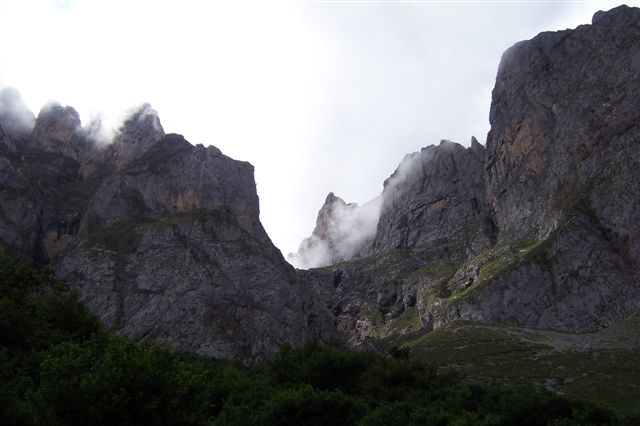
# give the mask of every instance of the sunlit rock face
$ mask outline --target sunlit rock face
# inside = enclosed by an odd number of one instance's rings
[[[166,342],[180,349],[210,356],[256,360],[273,354],[282,344],[299,345],[314,339],[332,340],[334,332],[326,309],[318,302],[316,293],[301,281],[269,239],[259,221],[259,206],[251,164],[226,157],[216,147],[193,146],[178,134],[165,135],[155,112],[146,104],[134,111],[110,142],[94,139],[92,129],[82,128],[75,109],[54,104],[42,109],[31,133],[20,141],[3,132],[0,147],[1,193],[0,248],[26,253],[42,265],[50,265],[77,291],[81,300],[111,329],[133,339]]]
[[[603,328],[640,309],[640,117],[640,9],[623,6],[594,15],[592,24],[565,31],[542,33],[531,40],[517,43],[504,54],[498,70],[490,113],[491,127],[485,148],[474,141],[469,149],[447,141],[407,156],[384,186],[380,219],[373,239],[346,262],[304,273],[327,301],[338,323],[354,345],[365,344],[373,337],[385,337],[422,328],[432,329],[454,320],[515,323],[523,326],[585,333]]]

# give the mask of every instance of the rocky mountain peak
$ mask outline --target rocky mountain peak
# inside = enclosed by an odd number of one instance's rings
[[[473,137],[471,147],[467,148],[448,140],[424,148],[420,151],[406,155],[392,175],[384,181],[383,190],[380,196],[361,206],[349,204],[330,193],[318,214],[315,228],[311,236],[303,241],[297,254],[289,256],[296,265],[306,267],[320,266],[397,249],[427,250],[440,256],[466,256],[485,247],[492,237],[490,230],[477,234],[468,230],[476,227],[478,221],[485,223],[487,214],[484,204],[484,164],[485,148]],[[304,261],[295,263],[298,258]],[[461,240],[460,235],[467,236]]]
[[[633,15],[640,13],[640,9],[636,7],[630,7],[625,4],[620,5],[607,11],[597,11],[592,18],[592,25],[600,25],[604,27],[611,27],[616,26],[620,27],[623,22],[631,25],[635,25],[638,17]]]
[[[481,144],[478,141],[473,135],[471,138],[471,147],[470,145],[471,150],[475,153],[478,158],[484,161],[484,160],[486,153],[485,147]]]
[[[316,225],[310,237],[302,241],[298,251],[288,256],[289,261],[298,267],[307,268],[327,265],[352,258],[369,244],[374,235],[378,221],[382,199],[378,198],[361,205],[354,203],[348,203],[331,193],[327,197],[317,216]]]
[[[315,227],[312,234],[319,238],[324,239],[330,238],[330,231],[334,222],[334,215],[336,210],[348,208],[350,207],[342,198],[335,196],[333,192],[330,192],[327,196],[323,205],[318,214]],[[355,208],[355,204],[351,204],[351,208]]]
[[[4,131],[0,133],[0,248],[21,252],[33,258],[37,264],[55,267],[59,276],[71,284],[85,304],[96,314],[107,327],[134,339],[168,342],[179,348],[207,355],[258,359],[276,351],[281,344],[298,345],[313,339],[331,339],[334,332],[327,313],[309,286],[302,283],[271,242],[259,221],[259,203],[251,164],[231,159],[214,147],[194,146],[181,135],[164,133],[156,112],[147,104],[135,109],[116,135],[107,145],[93,138],[95,128],[82,129],[75,109],[54,104],[42,108],[30,137],[32,144],[21,144]]]
[[[486,213],[483,209],[484,199],[484,148],[476,142],[469,148],[444,139],[438,146],[429,146],[409,157],[406,157],[394,173],[386,182],[382,196],[384,200],[375,238],[368,253],[378,253],[394,249],[407,248],[417,250],[427,250],[435,255],[448,257],[465,256],[486,246],[489,236],[470,232]]]
[[[70,144],[76,131],[81,128],[81,123],[78,112],[73,108],[68,106],[63,106],[57,102],[53,102],[46,105],[41,109],[36,119],[34,128],[31,135],[34,141],[41,146],[44,150],[52,152],[64,149],[64,145]]]
[[[323,204],[318,213],[315,226],[310,237],[302,241],[297,252],[288,254],[288,258],[290,262],[297,266],[305,268],[312,266],[331,264],[339,260],[339,255],[335,249],[337,245],[339,237],[336,227],[337,216],[343,211],[356,208],[355,204],[348,204],[341,198],[330,192],[325,199]]]
[[[133,111],[128,117],[118,131],[112,143],[113,156],[116,168],[120,170],[129,162],[140,155],[163,138],[165,134],[156,111],[152,108],[150,104],[145,103]]]

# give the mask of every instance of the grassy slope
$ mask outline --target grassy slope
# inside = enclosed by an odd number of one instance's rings
[[[454,368],[461,371],[472,380],[484,382],[491,381],[513,383],[534,383],[570,397],[580,398],[614,410],[626,416],[640,417],[640,313],[635,315],[605,330],[595,333],[582,335],[526,329],[510,325],[491,326],[468,323],[453,323],[431,333],[419,332],[389,343],[410,348],[417,357],[437,363],[441,368]]]

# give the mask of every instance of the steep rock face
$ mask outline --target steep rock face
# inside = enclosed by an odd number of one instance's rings
[[[338,327],[345,330],[352,345],[367,344],[368,337],[391,337],[408,324],[430,330],[451,321],[513,322],[523,326],[577,332],[590,332],[606,327],[640,309],[640,149],[640,9],[623,6],[594,15],[593,24],[555,33],[542,33],[533,39],[516,44],[504,54],[497,76],[491,110],[491,126],[486,151],[475,142],[468,150],[456,145],[429,147],[407,158],[385,185],[382,212],[372,244],[349,261],[304,273],[326,300]],[[404,303],[415,295],[415,305]]]
[[[430,146],[406,158],[391,177],[384,184],[382,212],[375,237],[367,254],[380,253],[394,249],[406,249],[428,251],[434,258],[463,259],[487,247],[491,242],[494,230],[485,210],[484,177],[484,149],[473,137],[472,146],[466,149],[449,141],[442,141],[439,146]]]
[[[513,321],[526,326],[582,332],[598,330],[640,309],[640,253],[638,249],[640,193],[635,190],[639,186],[640,145],[640,61],[640,10],[622,6],[605,13],[595,14],[592,25],[558,33],[543,33],[530,41],[517,44],[505,53],[498,74],[491,110],[492,127],[487,144],[487,178],[491,207],[499,232],[499,241],[507,245],[525,239],[542,241],[529,254],[493,264],[494,273],[484,267],[490,279],[453,303],[436,299],[434,312],[444,320],[465,319],[488,321]]]
[[[210,210],[175,216],[161,222],[138,225],[122,224],[123,229],[111,228],[87,236],[82,245],[65,257],[60,267],[62,276],[74,282],[82,300],[96,313],[105,324],[122,335],[138,340],[153,340],[171,343],[175,347],[205,355],[259,359],[275,352],[282,343],[298,345],[315,338],[331,338],[331,329],[327,326],[324,313],[318,310],[314,294],[298,279],[277,254],[267,250],[235,222],[233,216],[223,210]]]
[[[589,190],[588,186],[609,167],[627,168],[626,164],[611,163],[612,155],[621,150],[635,151],[633,141],[637,140],[640,109],[638,74],[640,67],[640,47],[637,42],[640,36],[639,10],[622,6],[605,13],[596,14],[592,25],[579,27],[575,30],[541,34],[529,41],[516,44],[505,53],[500,65],[493,96],[490,120],[492,125],[487,142],[488,159],[487,164],[491,203],[503,241],[526,237],[545,238],[555,229],[568,204],[581,194]],[[633,179],[633,169],[625,171]],[[614,185],[610,185],[612,190],[619,189]]]
[[[81,128],[74,109],[53,104],[40,112],[32,133],[19,141],[4,133],[0,146],[0,248],[20,251],[34,258],[38,264],[50,264],[77,290],[81,300],[112,330],[135,339],[167,342],[178,348],[207,355],[245,359],[266,357],[284,343],[298,345],[313,339],[332,340],[334,333],[327,312],[317,300],[316,292],[298,278],[269,239],[259,221],[259,206],[251,164],[228,159],[216,147],[193,146],[180,135],[165,135],[155,113],[147,104],[133,113],[109,146],[90,139],[91,129]]]
[[[582,26],[572,31],[541,34],[529,42],[517,44],[505,53],[498,75],[491,110],[492,129],[487,142],[490,201],[502,242],[528,238],[549,241],[540,256],[507,275],[500,277],[490,290],[477,296],[477,309],[503,319],[507,316],[527,325],[575,331],[591,331],[608,325],[640,308],[640,244],[640,193],[636,190],[640,182],[640,82],[638,78],[640,68],[640,10],[622,6],[605,13],[596,13],[591,26]],[[511,290],[513,295],[499,298],[503,305],[527,306],[533,312],[526,314],[513,308],[505,310],[491,309],[495,292]],[[461,309],[460,316],[464,317],[475,308]],[[543,292],[547,298],[534,297],[535,292]],[[516,292],[512,289],[527,285]]]
[[[44,151],[53,152],[60,152],[71,158],[78,159],[79,155],[79,151],[83,148],[81,141],[74,137],[76,133],[81,127],[81,122],[77,111],[73,108],[68,106],[64,107],[57,103],[50,103],[43,107],[37,117],[34,128],[31,134],[32,139],[35,144]]]
[[[349,204],[330,193],[319,212],[315,228],[310,237],[303,241],[297,253],[290,256],[294,263],[305,268],[323,266],[350,259],[379,254],[398,249],[428,252],[432,258],[464,259],[488,246],[495,240],[495,229],[485,201],[484,163],[485,149],[472,137],[472,146],[466,149],[460,145],[449,141],[443,141],[437,146],[430,146],[406,156],[393,174],[385,181],[382,195],[360,207],[354,203]]]
[[[119,132],[115,137],[112,143],[106,147],[105,154],[103,162],[110,160],[113,161],[116,169],[121,170],[131,161],[143,154],[157,142],[163,138],[165,134],[156,111],[148,104],[143,104],[134,111],[123,124]]]
[[[87,225],[90,231],[97,226],[109,226],[114,223],[129,220],[151,220],[170,215],[194,210],[226,206],[238,219],[248,232],[257,232],[260,227],[258,219],[259,210],[253,177],[253,168],[250,164],[236,161],[222,155],[220,151],[213,147],[207,149],[200,145],[195,148],[181,136],[172,134],[160,140],[136,160],[131,162],[119,172],[105,178],[92,199],[88,209],[90,220]]]
[[[33,255],[37,244],[38,227],[38,213],[40,209],[40,195],[31,183],[27,174],[21,164],[20,158],[15,149],[15,144],[7,135],[3,133],[0,145],[0,178],[1,182],[0,189],[0,246],[15,248],[19,251]]]

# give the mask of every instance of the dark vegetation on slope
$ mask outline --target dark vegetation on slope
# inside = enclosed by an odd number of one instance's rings
[[[314,342],[298,349],[284,347],[272,361],[246,366],[237,363],[187,355],[157,344],[131,342],[105,331],[50,272],[38,272],[12,256],[0,255],[0,424],[32,424],[58,425],[73,424],[112,425],[124,424],[311,425],[395,425],[418,424],[495,425],[605,425],[626,424],[612,413],[588,403],[572,400],[529,387],[509,387],[466,383],[456,374],[438,372],[435,366],[412,357],[406,351],[394,350],[385,356],[366,352],[349,352]]]

